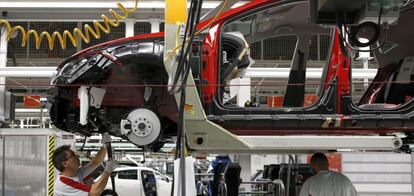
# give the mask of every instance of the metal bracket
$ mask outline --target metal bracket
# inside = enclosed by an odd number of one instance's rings
[[[305,153],[317,151],[333,151],[342,150],[347,151],[351,150],[380,151],[396,151],[401,147],[403,143],[401,138],[397,136],[316,136],[299,135],[295,136],[237,136],[238,139],[245,142],[250,145],[248,149],[225,149],[217,147],[213,148],[211,146],[200,149],[196,149],[200,151],[223,153],[290,153],[294,152],[301,153]]]

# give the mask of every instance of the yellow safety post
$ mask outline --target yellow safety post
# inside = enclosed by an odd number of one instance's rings
[[[53,163],[53,155],[55,148],[56,141],[56,137],[55,135],[52,135],[48,136],[48,165],[47,186],[48,187],[47,194],[49,196],[53,196],[54,194],[54,185],[55,173],[55,169]]]

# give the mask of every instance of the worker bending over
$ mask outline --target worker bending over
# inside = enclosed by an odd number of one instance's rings
[[[113,160],[108,160],[106,163],[105,169],[100,178],[95,183],[93,178],[89,176],[102,162],[104,159],[107,151],[105,145],[106,143],[111,142],[111,137],[107,134],[103,134],[102,139],[102,146],[94,158],[86,165],[81,167],[79,156],[71,150],[69,145],[63,145],[56,149],[53,154],[53,163],[56,169],[57,169],[61,172],[56,179],[54,187],[54,196],[99,196],[105,189],[108,179],[117,166],[117,163]]]

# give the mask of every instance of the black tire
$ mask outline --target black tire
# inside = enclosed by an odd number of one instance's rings
[[[101,193],[101,196],[118,196],[117,193],[112,190],[107,190],[109,189],[105,190]]]

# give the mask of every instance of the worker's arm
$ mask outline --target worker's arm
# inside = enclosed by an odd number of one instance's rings
[[[105,189],[106,185],[107,185],[108,179],[113,171],[116,169],[117,165],[116,161],[110,160],[106,162],[105,170],[104,171],[101,175],[99,179],[93,184],[92,183],[91,189],[89,193],[89,196],[100,196]]]
[[[105,157],[107,151],[105,147],[103,146],[102,146],[96,155],[87,165],[88,168],[95,168],[99,166],[101,164]]]
[[[108,134],[103,134],[102,137],[102,141],[101,139],[102,146],[94,158],[88,163],[87,167],[89,168],[93,168],[93,170],[101,164],[104,159],[107,152],[106,147],[106,143],[110,143],[111,141],[111,136]]]
[[[89,191],[89,196],[100,196],[104,190],[107,184],[108,180],[110,176],[110,173],[106,172],[103,172],[100,177],[96,182],[92,184],[90,192]]]

